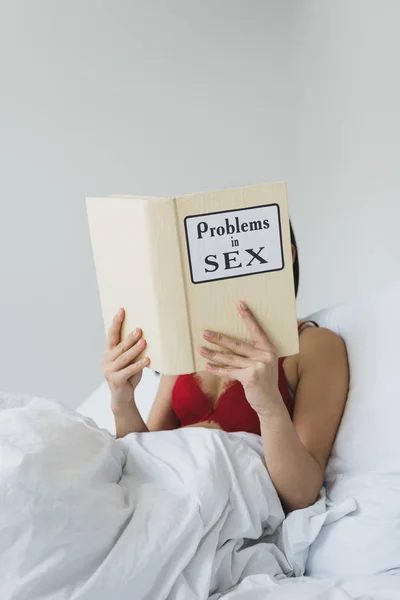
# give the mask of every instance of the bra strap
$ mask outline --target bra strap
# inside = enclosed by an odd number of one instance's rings
[[[319,327],[318,323],[315,323],[317,322],[311,320],[307,320],[299,324],[298,329],[299,334],[306,328],[310,326],[315,327]]]

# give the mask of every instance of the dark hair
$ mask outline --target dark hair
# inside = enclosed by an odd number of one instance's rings
[[[291,223],[290,224],[290,230],[291,244],[294,246],[295,250],[295,259],[293,265],[294,282],[295,288],[295,293],[296,297],[297,297],[299,285],[299,258],[296,240],[293,229]]]

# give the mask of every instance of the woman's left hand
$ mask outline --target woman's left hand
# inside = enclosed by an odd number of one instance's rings
[[[206,331],[203,335],[207,341],[221,348],[221,350],[212,350],[203,346],[198,350],[202,356],[210,361],[206,366],[207,370],[219,376],[237,380],[243,385],[247,400],[260,417],[266,415],[271,407],[272,402],[276,407],[276,403],[283,404],[278,385],[278,375],[279,375],[277,350],[270,341],[250,310],[244,303],[240,302],[238,308],[240,314],[246,325],[251,337],[251,342],[247,343],[216,332]]]

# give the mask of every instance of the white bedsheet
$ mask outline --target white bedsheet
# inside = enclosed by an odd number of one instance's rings
[[[387,574],[348,581],[338,582],[319,580],[304,577],[287,579],[277,581],[266,575],[259,575],[247,578],[232,591],[223,596],[223,600],[400,600],[400,575],[391,575]]]
[[[193,429],[147,434],[133,434],[117,441],[108,432],[99,429],[89,420],[50,401],[0,394],[0,600],[145,600],[198,600],[203,598],[237,600],[300,598],[332,600],[352,598],[367,599],[369,595],[357,596],[356,587],[346,593],[346,587],[301,578],[309,548],[324,523],[341,518],[356,508],[353,499],[326,508],[323,494],[314,507],[293,513],[285,519],[276,493],[263,462],[259,437],[248,434],[229,434],[213,430]],[[381,587],[373,597],[379,600],[400,599],[400,584],[396,595],[382,595]]]

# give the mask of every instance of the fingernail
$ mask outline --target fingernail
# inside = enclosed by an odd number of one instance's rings
[[[150,358],[146,357],[142,359],[141,362],[144,366],[145,365],[149,363],[149,359]]]
[[[139,331],[140,330],[136,328],[136,329],[132,331],[132,336],[136,337],[138,335]]]
[[[206,330],[205,329],[204,334],[203,332],[204,337],[208,338],[212,338],[214,334],[213,333],[212,331]]]
[[[208,349],[202,346],[199,349],[200,354],[206,354],[208,353]]]
[[[240,306],[243,310],[247,310],[248,307],[247,306],[245,303],[246,302],[241,301],[240,304]]]

